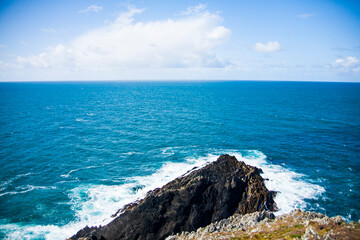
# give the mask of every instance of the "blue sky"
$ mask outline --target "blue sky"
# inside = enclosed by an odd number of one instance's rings
[[[110,0],[106,1],[92,0],[62,1],[50,0],[14,1],[0,0],[0,81],[41,81],[64,80],[287,80],[310,81],[353,81],[360,82],[360,1],[327,1],[323,0],[301,1],[225,1],[153,1],[147,0],[129,1]]]

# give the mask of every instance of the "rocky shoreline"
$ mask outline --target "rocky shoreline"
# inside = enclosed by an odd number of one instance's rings
[[[117,239],[138,240],[148,240],[203,239],[247,239],[251,238],[260,239],[291,239],[295,238],[312,239],[330,239],[334,236],[338,239],[360,239],[359,223],[347,223],[339,217],[329,218],[321,214],[309,213],[298,210],[286,215],[276,218],[272,212],[278,210],[274,198],[276,193],[267,189],[264,183],[264,179],[260,176],[261,170],[238,161],[234,156],[222,155],[214,162],[200,169],[195,169],[159,188],[149,192],[145,198],[125,206],[113,215],[114,219],[108,224],[104,226],[92,227],[87,226],[68,239],[91,240],[113,240]],[[344,238],[340,236],[348,236],[351,238]]]
[[[186,240],[207,239],[211,240],[220,239],[224,240],[267,239],[298,239],[307,240],[313,239],[326,240],[335,239],[352,240],[360,239],[360,221],[347,223],[344,219],[339,216],[329,218],[328,216],[319,213],[302,211],[297,208],[290,213],[276,217],[270,212],[266,211],[258,212],[242,215],[236,214],[226,219],[216,222],[192,232],[184,232],[167,237],[166,240]]]
[[[276,205],[274,201],[275,192],[269,190],[265,187],[264,180],[260,175],[261,169],[247,165],[243,162],[239,162],[235,157],[227,155],[222,155],[215,162],[211,163],[200,169],[194,169],[188,173],[170,182],[161,188],[150,191],[144,199],[126,206],[115,214],[116,218],[106,226],[92,227],[87,226],[70,238],[73,239],[133,239],[142,240],[165,239],[167,236],[185,231],[194,231],[200,227],[204,227],[214,222],[219,221],[235,214],[244,214],[258,211],[267,210],[273,211],[277,209]]]

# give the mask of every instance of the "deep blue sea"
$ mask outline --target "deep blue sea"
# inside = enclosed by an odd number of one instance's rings
[[[215,160],[221,154],[228,153],[249,164],[263,169],[267,187],[278,192],[276,201],[280,210],[277,214],[288,212],[295,208],[319,211],[331,216],[340,215],[349,220],[360,220],[360,83],[269,82],[63,82],[41,83],[0,83],[0,238],[11,239],[66,239],[86,225],[103,225],[112,220],[110,216],[125,204],[142,197],[151,189],[159,187],[196,166],[201,166]]]

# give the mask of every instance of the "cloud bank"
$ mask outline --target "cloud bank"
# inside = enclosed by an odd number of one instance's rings
[[[198,13],[205,10],[207,6],[204,4],[197,4],[199,5],[189,7],[184,11],[181,12],[180,15],[190,15],[196,13]]]
[[[343,58],[339,58],[335,60],[332,64],[332,65],[334,68],[344,72],[360,72],[360,62],[358,58],[351,56],[350,56]]]
[[[83,13],[94,12],[98,12],[102,10],[102,7],[97,5],[92,5],[88,6],[88,7],[84,9],[79,11],[79,13]]]
[[[77,37],[69,44],[60,44],[36,55],[26,57],[18,56],[17,61],[22,67],[68,69],[73,71],[94,70],[104,70],[124,68],[189,68],[193,67],[208,68],[218,68],[228,66],[227,62],[220,59],[214,52],[214,48],[224,42],[232,32],[227,28],[221,25],[222,19],[217,13],[208,12],[202,4],[186,10],[182,16],[172,19],[157,21],[139,22],[135,20],[135,15],[143,13],[143,9],[132,8],[121,14],[111,23],[105,26],[91,31]]]
[[[273,41],[275,42],[270,41],[269,42],[265,44],[261,43],[256,43],[254,47],[254,50],[260,52],[275,52],[280,50],[281,48],[281,47],[278,41]]]

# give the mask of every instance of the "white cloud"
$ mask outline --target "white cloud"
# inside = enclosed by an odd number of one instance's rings
[[[0,68],[4,68],[8,66],[5,65],[7,64],[5,63],[0,60]]]
[[[129,8],[127,12],[122,13],[115,19],[114,24],[120,27],[131,24],[134,20],[133,16],[137,14],[141,14],[145,9]]]
[[[282,48],[281,47],[278,41],[273,41],[275,42],[270,41],[269,42],[265,44],[261,43],[256,43],[254,47],[254,50],[260,52],[273,52],[278,51]]]
[[[79,11],[79,13],[95,12],[98,12],[102,10],[102,7],[100,6],[95,5],[92,5],[88,6],[88,7],[84,9]]]
[[[351,56],[350,56],[343,58],[339,58],[335,60],[332,64],[333,67],[341,71],[350,72],[348,71],[359,72],[360,70],[360,62],[358,58]]]
[[[192,14],[201,12],[205,10],[207,6],[204,4],[197,4],[199,5],[189,7],[184,11],[181,12],[180,15],[190,15]]]
[[[302,14],[296,15],[297,18],[306,19],[304,18],[309,18],[315,16],[315,14],[313,13],[306,13]]]
[[[143,9],[131,8],[126,12],[119,15],[115,21],[101,28],[95,29],[76,38],[68,45],[60,44],[58,46],[49,48],[42,53],[37,55],[26,57],[19,56],[17,59],[18,63],[25,67],[66,69],[74,71],[124,69],[124,71],[128,68],[176,68],[221,67],[227,66],[227,62],[220,59],[214,52],[214,48],[222,43],[230,34],[230,30],[219,24],[222,20],[218,14],[214,14],[204,10],[175,19],[170,19],[159,21],[137,22],[134,19],[134,15],[142,13]]]
[[[348,56],[350,57],[345,58],[341,58],[337,59],[334,63],[335,63],[335,65],[347,68],[355,65],[360,62],[359,61],[356,57]]]
[[[0,60],[0,69],[8,69],[10,68],[15,69],[19,67],[17,64],[9,63],[4,62]]]

